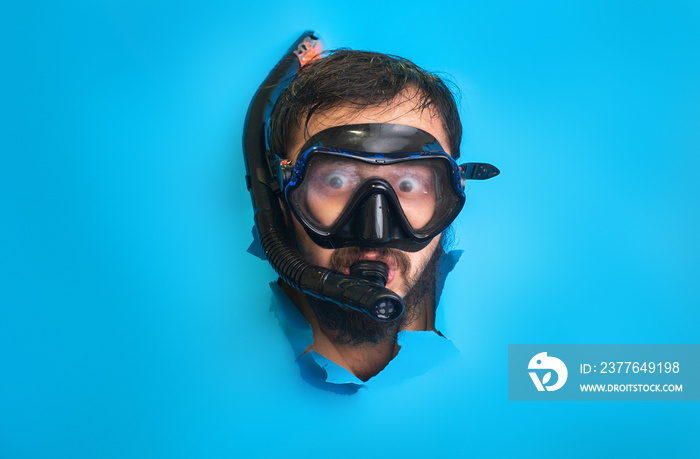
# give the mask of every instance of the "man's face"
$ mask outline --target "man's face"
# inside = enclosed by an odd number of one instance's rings
[[[405,252],[392,249],[363,249],[359,250],[347,249],[323,249],[313,242],[296,219],[292,217],[299,246],[307,260],[316,265],[337,270],[348,275],[350,266],[360,260],[378,260],[387,264],[389,271],[387,287],[403,297],[409,292],[440,243],[440,238],[436,237],[422,250],[415,252]],[[295,161],[304,143],[313,135],[328,128],[343,125],[367,123],[388,123],[406,125],[421,129],[433,135],[447,151],[450,144],[447,133],[439,116],[430,110],[413,110],[416,101],[400,97],[389,107],[383,106],[369,107],[358,112],[356,108],[348,108],[340,107],[327,112],[316,114],[309,120],[307,131],[300,130],[289,150],[290,158]]]

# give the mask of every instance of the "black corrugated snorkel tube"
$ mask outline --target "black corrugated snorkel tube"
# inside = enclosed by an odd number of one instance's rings
[[[279,184],[272,172],[269,152],[266,147],[265,132],[266,119],[278,95],[300,66],[300,60],[317,45],[318,37],[313,31],[307,31],[294,43],[287,53],[272,70],[254,96],[249,107],[244,128],[243,148],[246,166],[246,183],[252,199],[255,224],[263,250],[270,264],[283,280],[299,291],[367,314],[379,321],[393,321],[403,314],[404,304],[400,296],[379,284],[356,277],[347,276],[336,271],[313,265],[304,260],[290,237],[291,228],[287,228],[283,212],[279,203]]]

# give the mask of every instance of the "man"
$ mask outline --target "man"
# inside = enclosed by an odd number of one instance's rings
[[[304,293],[280,278],[280,286],[311,325],[314,342],[307,348],[344,368],[363,381],[377,375],[399,352],[397,334],[401,331],[435,331],[435,311],[439,266],[444,253],[444,231],[462,207],[464,196],[454,177],[459,174],[453,160],[458,158],[462,127],[453,95],[441,79],[403,58],[368,52],[339,50],[305,64],[278,98],[269,117],[269,151],[289,164],[280,202],[287,226],[303,259],[311,264],[348,275],[363,262],[385,267],[384,280],[379,282],[403,298],[405,309],[399,319],[383,321],[362,312]],[[479,178],[488,178],[499,173],[491,165],[482,166]],[[291,164],[296,166],[290,179]]]

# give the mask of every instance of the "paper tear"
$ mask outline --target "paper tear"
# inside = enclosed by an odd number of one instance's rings
[[[269,282],[273,295],[270,307],[270,311],[274,314],[283,330],[292,347],[296,359],[303,354],[313,342],[313,335],[311,327],[304,317],[275,280],[275,282]]]
[[[249,246],[247,252],[263,260],[267,259],[262,247],[260,240],[259,234],[257,229],[254,225],[251,229],[253,240]]]

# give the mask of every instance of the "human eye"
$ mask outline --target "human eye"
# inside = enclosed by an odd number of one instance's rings
[[[333,190],[341,190],[349,185],[350,179],[345,175],[339,172],[334,172],[326,174],[323,178],[323,184],[327,187]]]
[[[416,192],[420,190],[420,184],[418,180],[414,177],[402,177],[398,182],[397,186],[398,190],[402,193],[411,193]]]
[[[432,191],[433,187],[432,180],[430,180],[430,176],[426,176],[425,174],[417,174],[407,173],[409,174],[404,174],[396,178],[394,182],[394,186],[399,195],[402,195],[406,197],[416,197],[428,194]]]

